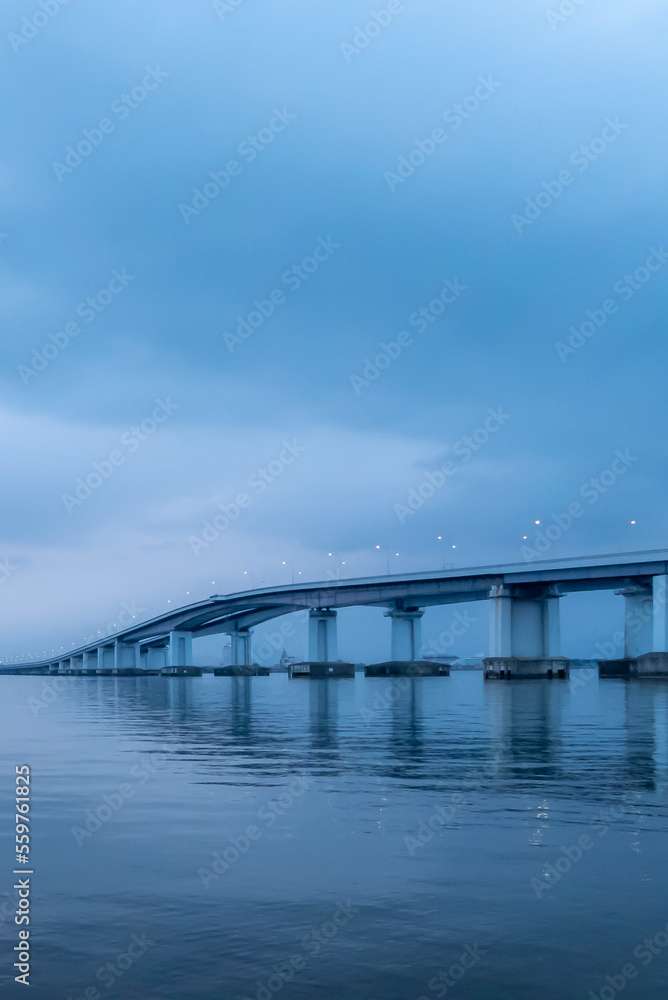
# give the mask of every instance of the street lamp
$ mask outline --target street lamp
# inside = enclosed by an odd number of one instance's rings
[[[294,564],[288,561],[282,561],[282,565],[290,567],[291,573],[291,583],[294,584],[295,582],[295,569]],[[297,575],[302,575],[302,571],[297,571]]]
[[[390,559],[389,550],[385,546],[377,545],[375,547],[377,551],[384,551],[386,555],[386,572],[389,577],[390,573]]]
[[[337,566],[336,573],[333,579],[340,579],[342,576],[341,567],[346,565],[345,560],[341,560],[340,555],[334,552],[328,552],[328,556],[337,559]]]

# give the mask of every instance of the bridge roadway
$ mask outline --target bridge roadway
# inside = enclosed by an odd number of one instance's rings
[[[512,667],[513,675],[546,674],[569,666],[562,654],[559,621],[559,601],[567,593],[613,589],[625,597],[625,626],[611,644],[623,643],[625,657],[635,658],[653,654],[652,667],[643,672],[668,673],[668,551],[664,550],[384,576],[295,584],[226,595],[212,595],[209,599],[173,610],[53,658],[30,665],[50,667],[51,671],[149,669],[192,665],[192,638],[221,633],[231,635],[233,664],[252,664],[251,636],[254,626],[302,610],[309,610],[309,662],[337,661],[337,609],[356,606],[383,607],[391,623],[392,660],[411,661],[422,658],[421,620],[425,607],[488,600],[491,606],[488,676],[503,676]]]

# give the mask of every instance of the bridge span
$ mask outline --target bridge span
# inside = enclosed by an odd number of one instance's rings
[[[195,637],[225,633],[232,638],[232,664],[252,665],[252,632],[256,625],[299,611],[309,611],[309,662],[337,662],[337,610],[344,607],[365,606],[382,607],[391,624],[391,660],[407,662],[422,659],[421,620],[425,607],[476,601],[490,601],[489,654],[485,661],[487,676],[564,676],[569,668],[561,646],[560,601],[567,594],[580,591],[615,590],[625,601],[623,641],[625,658],[636,663],[635,672],[650,674],[668,673],[668,550],[426,572],[295,584],[211,597],[150,619],[56,657],[30,665],[47,667],[53,672],[91,671],[105,673],[136,669],[157,670],[193,665],[192,642]]]

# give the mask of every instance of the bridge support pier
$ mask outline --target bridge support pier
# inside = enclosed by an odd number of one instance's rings
[[[98,653],[97,649],[85,651],[83,655],[83,668],[85,673],[96,673],[98,665]]]
[[[653,619],[652,640],[653,638],[652,650],[656,652],[668,652],[668,576],[662,575],[653,577],[653,590],[652,595],[653,605],[652,609]]]
[[[140,652],[140,647],[139,643],[122,642],[117,640],[114,644],[113,648],[114,656],[114,662],[113,669],[115,674],[131,671],[139,671],[141,667]]]
[[[598,647],[607,658],[599,660],[599,672],[601,676],[668,676],[668,576],[658,575],[653,577],[651,586],[641,581],[616,593],[625,598],[624,632],[615,633],[611,641]],[[624,658],[611,658],[623,639],[624,643]]]
[[[638,585],[615,592],[625,597],[624,632],[624,658],[633,659],[654,649],[653,636],[653,594],[651,588]]]
[[[115,649],[114,645],[105,645],[97,647],[97,670],[98,674],[108,674],[113,672],[115,660]]]
[[[171,667],[182,666],[191,666],[193,662],[192,657],[192,632],[175,630],[175,631],[170,632],[168,649],[167,666]]]
[[[337,614],[336,610],[324,609],[311,609],[309,613],[308,656],[308,663],[325,663],[337,661],[338,657]]]
[[[229,632],[231,642],[231,665],[248,666],[252,665],[252,634],[253,630],[249,628],[237,628]]]
[[[489,678],[534,677],[567,677],[569,670],[569,661],[561,655],[561,641],[559,607],[560,596],[556,592],[549,590],[537,596],[517,593],[503,587],[494,587],[490,594],[491,605],[490,630],[490,655],[484,659],[485,676]]]
[[[398,609],[391,609],[384,614],[391,619],[391,661],[397,661],[408,662],[420,660],[422,656],[422,625],[421,620],[425,611],[421,609],[402,610]]]
[[[148,671],[155,672],[161,672],[167,665],[167,646],[151,646],[142,651],[142,668]]]
[[[638,655],[635,669],[631,671],[640,677],[663,676],[668,675],[668,575],[658,575],[653,577],[652,588],[651,621],[652,639],[651,649]]]

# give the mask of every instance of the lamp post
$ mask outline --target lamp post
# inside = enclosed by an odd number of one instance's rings
[[[446,563],[445,550],[442,546],[442,570],[450,569],[454,568],[454,562]],[[437,536],[437,541],[443,541],[443,536]],[[456,545],[451,545],[451,549],[454,551],[456,549]]]
[[[375,547],[379,552],[384,551],[386,555],[386,572],[389,577],[391,572],[390,567],[391,551],[385,546],[377,545]],[[394,556],[398,558],[399,553],[395,551]]]
[[[328,552],[328,557],[333,558],[337,560],[336,565],[336,571],[328,571],[333,574],[333,579],[341,579],[343,575],[342,572],[341,567],[346,565],[346,561],[341,559],[340,554],[333,552]]]

